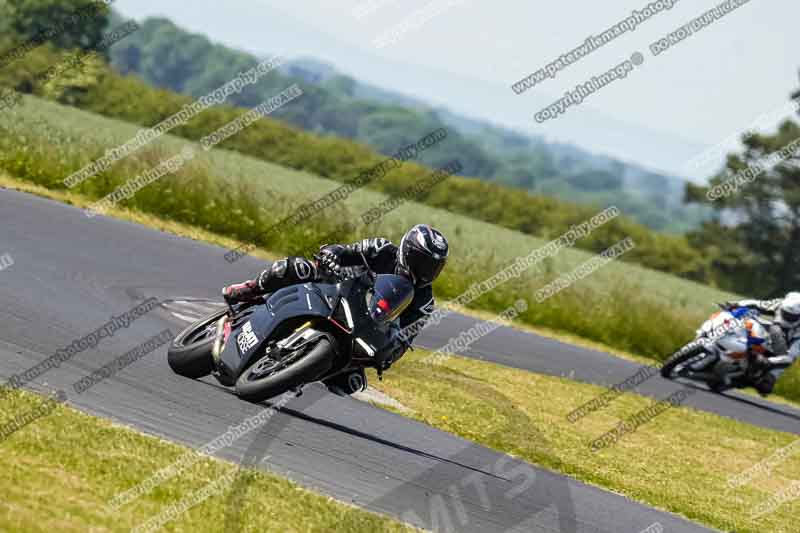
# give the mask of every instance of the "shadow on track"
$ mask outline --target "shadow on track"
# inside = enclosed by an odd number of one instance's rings
[[[701,385],[687,380],[676,382],[688,388],[692,388],[699,391],[705,392],[712,395],[721,397],[748,405],[788,418],[795,420],[800,421],[800,415],[782,410],[775,406],[759,402],[758,399],[752,399],[742,396],[735,396],[724,392],[716,393]]]
[[[357,430],[309,416],[303,413],[325,395],[308,393],[290,401],[292,408],[282,407],[280,411],[302,419],[329,427],[434,460],[436,465],[411,475],[409,481],[398,480],[398,485],[368,502],[358,502],[361,507],[399,517],[405,522],[433,531],[506,531],[532,521],[544,529],[566,533],[577,532],[578,525],[568,478],[542,470],[504,454],[488,453],[484,447],[473,443],[446,458],[371,436]],[[292,418],[282,417],[261,429],[244,454],[238,476],[229,494],[226,506],[225,533],[238,533],[242,527],[242,510],[253,475],[248,469],[258,466],[266,455],[271,439],[276,438]],[[535,430],[531,420],[519,409],[508,409],[511,415],[504,426],[488,437],[512,432],[519,427],[533,428],[543,449],[548,453],[554,453],[541,432]],[[469,377],[470,391],[477,399],[512,406],[513,402],[494,388]],[[466,463],[474,464],[477,457],[488,463],[485,468],[466,467],[470,471],[466,475],[461,471]],[[451,381],[463,383],[463,377]],[[540,517],[539,512],[552,511]]]
[[[490,472],[483,471],[474,467],[456,462],[421,450],[416,449],[350,428],[341,424],[322,419],[308,415],[290,408],[283,408],[279,411],[309,422],[345,433],[349,435],[357,437],[412,454],[437,461],[446,462],[450,463],[458,467],[478,472],[485,475],[492,476],[505,481],[510,481],[506,478],[494,475]]]

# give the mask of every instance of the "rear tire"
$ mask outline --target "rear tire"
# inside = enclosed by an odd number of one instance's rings
[[[316,345],[305,355],[289,366],[262,378],[253,378],[252,373],[255,363],[246,369],[237,380],[235,389],[238,396],[247,401],[258,403],[281,394],[291,389],[316,380],[329,371],[333,363],[331,342],[325,338],[320,338]]]
[[[215,339],[214,335],[194,340],[198,333],[209,325],[217,322],[227,311],[221,310],[196,322],[181,332],[173,341],[168,351],[168,363],[172,370],[179,375],[195,379],[209,375],[213,369],[213,361],[211,353]]]
[[[687,350],[686,346],[671,356],[664,364],[661,369],[661,374],[664,379],[674,379],[672,373],[676,366],[705,352],[706,352],[705,347],[699,343],[694,347]]]

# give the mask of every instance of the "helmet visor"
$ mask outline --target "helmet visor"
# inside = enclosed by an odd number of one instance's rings
[[[800,321],[800,313],[791,313],[782,308],[781,313],[781,317],[785,322],[790,323],[795,323]]]
[[[407,250],[405,260],[408,268],[414,277],[416,283],[423,286],[431,284],[440,274],[446,263],[447,258],[438,256],[438,259],[429,253],[411,247]]]

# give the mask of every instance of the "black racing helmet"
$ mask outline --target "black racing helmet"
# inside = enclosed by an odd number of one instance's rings
[[[410,275],[414,284],[419,287],[430,285],[439,275],[446,263],[449,251],[449,246],[445,237],[438,231],[426,224],[418,224],[412,228],[403,236],[398,249],[398,267]]]

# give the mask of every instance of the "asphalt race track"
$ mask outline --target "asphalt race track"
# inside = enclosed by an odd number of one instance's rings
[[[245,403],[212,380],[194,381],[174,375],[167,366],[164,347],[79,395],[71,384],[168,327],[175,333],[217,299],[221,285],[253,276],[265,263],[248,257],[232,265],[224,261],[222,249],[104,217],[88,218],[78,209],[22,193],[0,190],[0,254],[10,253],[15,264],[0,273],[0,374],[5,379],[25,370],[152,295],[165,302],[163,306],[26,385],[36,391],[66,390],[71,406],[186,445],[199,447],[267,406]],[[658,521],[668,532],[699,532],[707,529],[600,489],[545,471],[424,425],[355,400],[332,395],[319,386],[311,386],[300,398],[292,398],[260,429],[238,440],[218,454],[225,459],[270,470],[335,498],[409,521],[428,529],[470,531],[535,531],[637,533]],[[477,342],[467,355],[525,369],[596,383],[613,384],[635,373],[639,366],[601,353],[581,349],[503,327]],[[687,404],[761,426],[798,433],[800,410],[735,395],[725,397],[698,390]],[[437,327],[426,330],[420,339],[423,346],[437,348],[475,321],[454,314]],[[638,388],[641,393],[662,397],[679,386],[654,377]],[[226,531],[236,530],[236,501],[230,502]],[[248,489],[238,486],[240,496]]]

